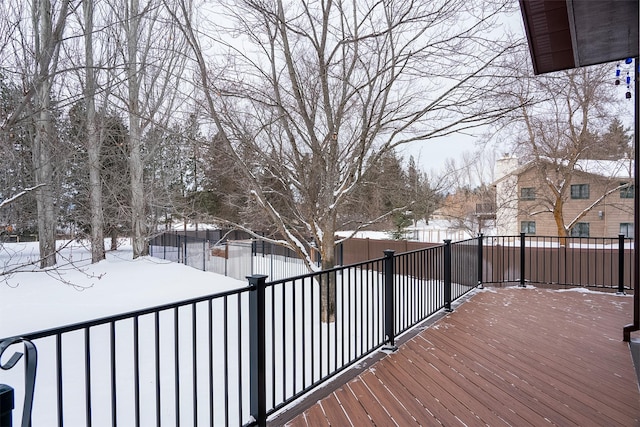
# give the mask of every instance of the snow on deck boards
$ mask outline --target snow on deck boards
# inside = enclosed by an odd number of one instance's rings
[[[346,384],[338,385],[316,404],[288,422],[289,426],[352,425],[466,425],[515,426],[562,425],[640,426],[640,395],[628,344],[622,341],[622,328],[632,320],[632,297],[592,292],[572,292],[537,289],[506,288],[479,292],[448,315],[402,344],[397,352],[383,358]]]

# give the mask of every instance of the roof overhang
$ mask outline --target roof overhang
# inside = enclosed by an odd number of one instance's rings
[[[639,56],[638,42],[639,4],[638,0],[612,0],[606,1],[584,0],[519,0],[535,74],[538,74],[614,61]]]

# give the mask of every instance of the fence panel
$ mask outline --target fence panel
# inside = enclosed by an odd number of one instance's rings
[[[395,335],[400,334],[444,307],[444,266],[442,262],[444,254],[444,246],[440,245],[430,248],[413,251],[396,255],[394,259],[394,282],[395,320],[394,325]]]
[[[266,274],[272,280],[306,274],[309,270],[303,260],[299,259],[294,251],[286,247],[269,242],[248,240],[238,241],[228,239],[237,235],[237,233],[224,233],[219,230],[208,230],[196,233],[192,232],[187,235],[172,233],[165,233],[150,239],[150,254],[156,257],[185,264],[195,268],[243,280],[248,276],[256,274]],[[204,235],[218,240],[205,240]]]
[[[267,377],[267,413],[271,414],[297,398],[304,392],[328,380],[383,344],[385,340],[383,326],[384,282],[382,258],[364,263],[267,283],[266,294],[266,326],[267,348],[266,355]]]
[[[229,241],[227,244],[226,275],[239,280],[244,280],[245,278],[254,274],[253,269],[252,245],[251,241]]]

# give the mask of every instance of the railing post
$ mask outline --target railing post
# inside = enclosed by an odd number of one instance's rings
[[[618,289],[617,294],[621,295],[625,295],[624,284],[624,255],[625,237],[623,234],[619,234],[618,239],[618,258],[619,262],[618,277]]]
[[[520,287],[525,287],[525,237],[525,233],[520,233]]]
[[[251,289],[249,294],[250,340],[250,408],[251,414],[259,427],[266,426],[267,417],[266,414],[266,353],[265,330],[265,291],[266,275],[254,275],[247,278]]]
[[[206,271],[206,262],[207,250],[206,245],[207,247],[207,241],[205,240],[203,240],[203,271]]]
[[[478,236],[478,287],[479,289],[483,289],[483,235],[481,232]]]
[[[12,427],[12,412],[14,408],[14,389],[9,386],[4,384],[0,384],[0,427]]]
[[[385,333],[389,344],[382,349],[394,351],[398,349],[395,343],[395,311],[394,288],[394,250],[388,249],[384,251],[384,294],[385,298],[384,315],[384,321]]]
[[[449,312],[453,312],[452,305],[452,294],[451,273],[452,269],[451,254],[451,239],[447,239],[443,241],[445,245],[444,248],[444,299],[445,299],[444,303],[445,311]]]

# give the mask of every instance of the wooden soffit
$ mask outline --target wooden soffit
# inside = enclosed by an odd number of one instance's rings
[[[639,55],[638,41],[639,0],[519,0],[535,74],[538,74],[619,60]]]

